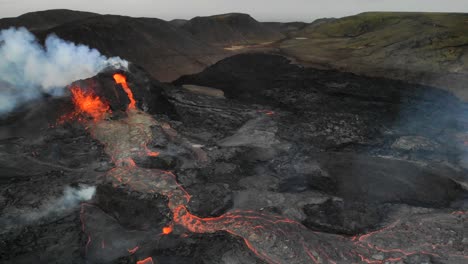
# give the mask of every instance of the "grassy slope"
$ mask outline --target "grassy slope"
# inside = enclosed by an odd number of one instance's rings
[[[468,99],[468,91],[463,90],[464,84],[468,77],[468,14],[420,13],[391,13],[371,12],[343,18],[318,25],[308,27],[296,33],[295,37],[304,37],[308,39],[299,39],[292,38],[283,42],[280,46],[284,52],[303,61],[363,74],[396,78],[448,88],[460,96]]]

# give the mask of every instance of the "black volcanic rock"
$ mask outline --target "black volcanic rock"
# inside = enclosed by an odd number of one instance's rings
[[[183,25],[182,28],[193,34],[197,38],[201,40],[214,45],[225,46],[241,45],[258,44],[268,42],[273,42],[283,38],[284,36],[277,31],[260,23],[247,14],[235,13],[228,14],[224,14],[206,17],[196,17],[190,20]]]
[[[281,75],[286,75],[290,73],[298,72],[299,67],[289,63],[289,60],[281,56],[273,56],[265,54],[248,54],[244,55],[237,55],[221,61],[206,69],[201,73],[193,75],[183,76],[173,82],[178,85],[189,84],[194,84],[217,88],[224,91],[226,97],[236,99],[260,103],[266,99],[263,94],[267,88],[268,90],[276,79],[281,79]]]
[[[178,85],[189,84],[205,86],[221,89],[225,93],[226,97],[245,102],[256,103],[263,103],[277,107],[284,107],[301,110],[321,109],[323,110],[333,108],[340,111],[338,105],[329,104],[330,100],[339,105],[345,105],[352,108],[345,110],[369,111],[371,107],[379,107],[383,104],[387,104],[390,108],[382,108],[382,114],[388,111],[400,111],[401,106],[409,106],[405,102],[413,100],[421,100],[424,105],[426,101],[433,101],[439,104],[443,104],[442,99],[452,103],[461,103],[455,97],[444,91],[427,86],[415,85],[383,78],[368,78],[353,74],[330,70],[319,70],[311,68],[307,68],[294,64],[284,56],[259,53],[253,53],[233,56],[223,60],[209,67],[199,74],[183,76],[172,83]]]
[[[464,106],[458,99],[446,92],[438,89],[379,78],[368,78],[346,73],[318,70],[293,65],[285,57],[263,54],[245,54],[231,57],[215,64],[199,74],[181,77],[173,83],[178,85],[191,84],[206,86],[223,90],[227,98],[234,99],[238,102],[265,105],[263,109],[267,109],[290,112],[276,115],[279,121],[278,130],[279,137],[287,140],[311,144],[311,148],[316,148],[328,151],[355,151],[377,155],[394,155],[412,160],[427,159],[444,160],[464,166],[465,154],[463,142],[458,138],[465,133]],[[417,136],[439,148],[400,150],[394,147],[396,142],[400,142],[409,135]]]
[[[99,16],[99,14],[88,12],[77,11],[62,9],[53,9],[55,10],[50,10],[27,13],[17,17],[7,18],[0,19],[0,29],[3,29],[11,27],[25,27],[32,31],[43,30],[60,25],[66,23],[82,19],[91,18],[89,17]]]
[[[387,203],[402,203],[420,206],[436,206],[440,207],[449,206],[449,203],[461,195],[463,189],[455,183],[451,178],[457,172],[453,170],[439,171],[421,166],[416,163],[401,160],[352,154],[334,153],[322,153],[315,156],[315,160],[319,161],[321,167],[334,179],[337,184],[337,195],[348,200]]]
[[[222,90],[231,106],[223,110],[216,104],[219,99],[200,97],[190,94],[171,98],[178,109],[190,114],[185,124],[197,129],[201,123],[215,138],[218,133],[227,136],[218,142],[218,146],[228,146],[239,151],[236,158],[243,161],[239,165],[243,174],[252,176],[240,178],[239,185],[246,189],[233,194],[234,205],[270,210],[297,217],[297,203],[304,203],[302,221],[309,227],[315,230],[353,235],[377,228],[384,221],[388,221],[388,204],[407,204],[418,206],[442,208],[452,206],[454,200],[463,203],[467,184],[466,170],[463,166],[466,155],[465,143],[456,139],[460,133],[466,133],[465,118],[465,105],[452,95],[439,89],[380,78],[368,78],[352,74],[303,68],[290,63],[285,57],[263,54],[242,54],[222,60],[199,74],[181,77],[173,83],[178,85],[189,84],[205,86]],[[231,111],[233,102],[237,102],[235,114],[244,116],[245,123],[232,133],[232,127],[219,123],[207,124],[206,118],[223,120],[234,115]],[[324,204],[305,201],[311,191],[324,192],[339,198],[330,199]],[[271,120],[265,123],[261,117],[250,116],[238,105],[250,105],[251,109],[270,116]],[[213,174],[212,178],[227,179],[218,172]],[[420,141],[433,147],[417,148]],[[182,103],[186,100],[190,100],[192,107]],[[195,105],[204,105],[202,112]],[[245,153],[238,147],[249,149]],[[228,161],[236,165],[235,158]],[[240,177],[234,172],[231,177]],[[395,148],[402,144],[402,150]],[[265,162],[265,168],[259,162]]]

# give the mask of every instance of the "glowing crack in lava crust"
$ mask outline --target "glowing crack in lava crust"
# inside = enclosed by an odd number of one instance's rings
[[[354,238],[311,231],[298,222],[275,215],[252,211],[232,211],[218,217],[204,218],[198,217],[190,213],[187,207],[191,197],[177,181],[176,176],[172,173],[164,170],[143,168],[137,166],[133,159],[142,155],[153,156],[155,152],[148,150],[147,145],[153,138],[151,126],[164,126],[155,120],[148,114],[136,109],[133,94],[126,83],[126,78],[121,74],[117,74],[113,77],[129,95],[130,103],[128,107],[126,117],[116,120],[103,119],[100,113],[94,119],[95,111],[83,111],[93,117],[94,122],[87,121],[86,125],[90,131],[91,135],[105,146],[104,150],[114,161],[115,167],[106,174],[106,181],[110,182],[115,188],[123,188],[140,193],[157,194],[164,195],[168,200],[168,206],[173,215],[173,223],[162,230],[163,234],[171,233],[175,224],[190,232],[197,233],[211,233],[223,231],[243,239],[248,248],[260,258],[269,263],[297,264],[302,263],[395,263],[408,256],[419,255],[438,257],[437,248],[433,245],[427,244],[427,250],[408,250],[387,248],[383,245],[376,245],[368,240],[373,237],[397,228],[397,222],[383,230]],[[138,263],[153,263],[152,258],[147,258]],[[77,108],[81,109],[80,100],[73,100]],[[376,254],[382,254],[380,258],[371,258]],[[110,113],[109,109],[104,107],[104,113]]]

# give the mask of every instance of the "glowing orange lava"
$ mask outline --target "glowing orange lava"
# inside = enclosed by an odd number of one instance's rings
[[[173,227],[171,226],[166,226],[168,227],[164,227],[162,230],[162,234],[167,235],[171,233],[172,233],[173,229]]]
[[[77,86],[73,86],[70,90],[72,94],[72,99],[76,109],[74,113],[67,118],[72,118],[80,115],[81,114],[85,114],[91,117],[95,121],[103,119],[107,114],[111,112],[109,106],[101,100],[99,96],[95,95],[91,90],[85,90]]]
[[[128,104],[128,109],[135,109],[136,107],[136,102],[134,98],[133,93],[127,83],[126,78],[124,75],[117,73],[112,76],[117,84],[121,84],[124,90],[127,94],[130,101],[129,106]]]
[[[136,262],[136,264],[154,264],[152,257],[149,257],[147,258]]]
[[[156,157],[160,155],[160,153],[158,152],[153,151],[149,151],[148,150],[147,155],[151,157]]]

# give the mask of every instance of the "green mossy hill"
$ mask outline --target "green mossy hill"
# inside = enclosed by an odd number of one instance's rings
[[[466,83],[468,72],[468,14],[448,13],[405,13],[369,12],[330,21],[316,25],[311,25],[296,33],[294,37],[282,42],[281,47],[284,52],[301,60],[307,62],[320,64],[348,71],[376,76],[382,76],[438,86],[447,86],[459,90]]]

